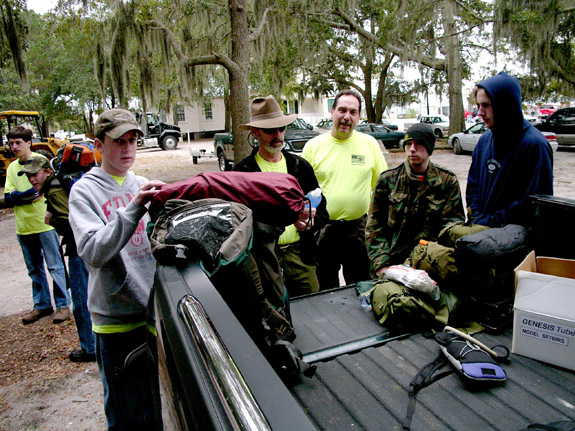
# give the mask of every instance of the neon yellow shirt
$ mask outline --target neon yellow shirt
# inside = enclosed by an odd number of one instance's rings
[[[255,158],[257,164],[262,172],[274,172],[287,173],[287,167],[285,159],[282,155],[280,162],[274,163],[267,161],[260,156],[259,153],[256,153]],[[296,242],[300,240],[300,236],[297,230],[294,225],[286,226],[284,231],[277,241],[279,245],[291,244]]]
[[[93,324],[92,327],[93,332],[101,334],[124,333],[134,330],[142,326],[147,326],[148,331],[156,336],[157,336],[156,330],[153,326],[149,325],[145,322],[132,323],[128,324],[102,325],[97,325]]]
[[[110,175],[120,186],[124,186],[123,185],[126,179],[126,176],[119,176]]]
[[[327,208],[331,220],[354,220],[360,218],[368,212],[372,193],[380,173],[387,169],[387,165],[377,141],[372,137],[355,130],[347,140],[337,140],[328,132],[311,139],[304,147],[302,155],[312,166],[322,191],[327,200]]]
[[[41,198],[35,202],[24,205],[18,205],[14,207],[16,231],[17,235],[28,235],[41,233],[53,230],[53,227],[44,223],[47,205],[45,198]],[[24,167],[17,159],[12,162],[7,169],[5,189],[5,193],[9,193],[13,191],[17,191],[22,192],[28,190],[32,187],[26,175],[18,176],[18,172]],[[38,156],[38,153],[32,153],[30,157]]]

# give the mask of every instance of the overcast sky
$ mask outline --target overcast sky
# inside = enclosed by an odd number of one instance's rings
[[[27,0],[28,9],[33,10],[37,13],[45,13],[54,8],[57,4],[57,0]],[[493,60],[486,61],[479,59],[473,70],[474,74],[481,76],[480,69],[476,66],[481,65],[489,64],[493,67]],[[464,81],[464,93],[468,93],[475,83],[475,79],[481,80],[475,77],[469,82]],[[464,94],[464,98],[466,98],[467,94]],[[501,65],[498,70],[502,69]]]
[[[27,0],[27,6],[29,10],[33,10],[37,13],[41,14],[46,12],[53,8],[56,5],[57,1],[55,0]]]

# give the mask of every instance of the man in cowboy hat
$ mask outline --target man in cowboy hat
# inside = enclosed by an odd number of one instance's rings
[[[298,181],[305,195],[319,186],[313,170],[309,163],[299,156],[287,152],[284,148],[285,128],[297,118],[297,114],[285,115],[272,95],[265,97],[260,97],[253,100],[250,105],[250,122],[239,127],[251,130],[252,135],[257,139],[258,145],[249,156],[235,165],[233,170],[247,172],[279,172],[293,175]],[[290,297],[319,291],[319,285],[316,274],[314,233],[324,226],[328,218],[325,198],[322,199],[317,209],[306,207],[295,224],[287,227],[279,239],[276,252],[280,264],[283,270],[284,281]]]
[[[302,157],[312,164],[321,188],[326,195],[330,219],[318,235],[318,278],[322,290],[339,286],[339,271],[341,266],[347,284],[370,279],[370,265],[365,246],[365,225],[372,192],[379,175],[387,166],[381,150],[374,137],[353,130],[359,121],[361,109],[361,96],[353,90],[342,90],[335,98],[331,113],[333,125],[331,130],[308,141],[303,150]]]

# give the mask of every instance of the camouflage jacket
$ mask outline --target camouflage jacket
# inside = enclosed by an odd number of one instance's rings
[[[422,180],[413,174],[407,161],[392,169],[387,170],[380,174],[371,202],[366,229],[366,245],[373,271],[383,266],[402,264],[421,239],[436,241],[439,233],[447,223],[465,220],[464,211],[459,184],[455,174],[430,162],[428,170]]]

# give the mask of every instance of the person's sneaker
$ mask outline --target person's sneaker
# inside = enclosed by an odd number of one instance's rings
[[[73,362],[94,362],[96,359],[95,353],[89,353],[83,349],[77,349],[79,350],[72,351],[69,355],[69,359]]]
[[[45,316],[51,315],[53,313],[53,309],[54,308],[51,307],[44,309],[38,309],[34,308],[33,310],[22,317],[22,323],[25,325],[33,323]]]
[[[69,308],[58,308],[54,314],[53,319],[53,323],[56,324],[62,323],[70,318],[70,313]]]

